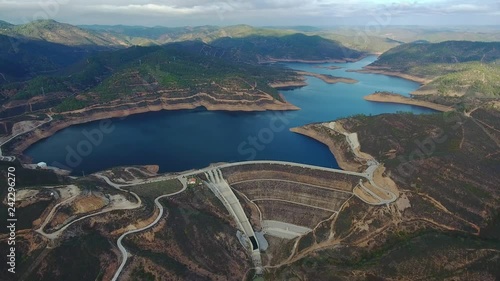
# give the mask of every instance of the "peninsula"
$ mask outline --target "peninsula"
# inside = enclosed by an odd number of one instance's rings
[[[423,100],[419,100],[414,98],[409,98],[398,94],[386,92],[377,92],[364,97],[365,100],[370,101],[376,102],[395,103],[413,105],[428,108],[439,111],[443,112],[452,111],[453,109],[452,107],[439,104]]]
[[[358,82],[357,80],[351,78],[343,77],[339,77],[327,74],[322,74],[310,72],[302,71],[295,72],[299,75],[306,76],[311,76],[320,79],[326,83],[331,84],[341,83],[354,84]]]

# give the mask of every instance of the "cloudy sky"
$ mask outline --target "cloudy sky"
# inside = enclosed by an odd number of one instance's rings
[[[0,19],[18,24],[28,22],[34,19],[44,19],[49,18],[73,24],[117,24],[153,26],[157,25],[170,26],[203,25],[207,24],[216,25],[248,24],[253,25],[313,25],[322,26],[345,25],[396,25],[400,24],[411,25],[500,25],[500,0],[416,0],[412,1],[392,0],[261,0],[252,1],[240,0],[123,0],[0,0]]]

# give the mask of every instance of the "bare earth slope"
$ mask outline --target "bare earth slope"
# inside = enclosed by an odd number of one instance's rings
[[[341,123],[345,130],[358,133],[361,151],[368,153],[383,163],[386,168],[385,174],[395,181],[400,191],[399,199],[393,204],[383,207],[367,206],[355,198],[347,202],[336,219],[326,223],[334,235],[325,237],[320,228],[314,230],[314,235],[303,237],[299,243],[299,251],[281,265],[269,269],[267,277],[271,280],[373,280],[385,279],[408,280],[494,280],[499,277],[500,253],[500,233],[497,226],[500,198],[499,181],[500,149],[498,128],[499,112],[491,109],[482,108],[475,111],[468,117],[452,112],[427,115],[397,114],[385,114],[372,117],[361,116],[335,121]],[[317,137],[313,125],[308,125],[300,132],[333,146],[340,145],[338,141],[331,142]]]

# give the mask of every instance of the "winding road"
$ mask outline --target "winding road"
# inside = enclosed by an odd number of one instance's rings
[[[137,203],[134,204],[127,207],[119,207],[121,208],[112,207],[106,208],[98,212],[86,215],[74,220],[67,224],[62,227],[56,231],[51,233],[46,233],[43,229],[50,220],[59,206],[75,198],[78,194],[71,197],[55,205],[39,229],[35,231],[39,233],[49,239],[53,240],[59,237],[68,227],[77,222],[87,218],[99,215],[115,210],[120,210],[133,209],[137,208],[141,206],[142,202],[139,196],[133,192],[129,192],[136,198]],[[104,180],[110,185],[119,190],[123,192],[127,192],[129,191],[119,188],[127,185],[121,185],[113,183],[109,178],[103,175],[99,174],[94,175]]]
[[[250,249],[253,263],[257,271],[261,272],[263,268],[260,253],[253,229],[237,198],[234,194],[231,188],[224,179],[220,169],[229,167],[245,165],[260,164],[272,164],[285,165],[351,175],[358,176],[366,179],[370,182],[372,186],[391,196],[391,199],[385,200],[380,198],[380,202],[368,204],[377,205],[387,204],[397,199],[397,196],[391,192],[376,185],[373,179],[373,174],[380,164],[375,160],[368,161],[369,166],[364,173],[361,173],[336,169],[305,164],[281,161],[248,161],[232,163],[223,163],[214,165],[198,170],[192,170],[180,173],[175,173],[175,176],[169,175],[164,175],[131,184],[118,184],[111,181],[107,176],[100,174],[95,174],[95,176],[103,180],[112,187],[124,192],[128,192],[120,187],[123,187],[177,178],[182,183],[183,188],[176,192],[159,196],[154,201],[160,212],[153,222],[143,228],[131,230],[122,234],[117,240],[117,244],[122,256],[122,261],[118,269],[114,275],[112,281],[116,281],[125,267],[128,258],[128,254],[122,243],[123,239],[128,235],[146,230],[154,226],[161,218],[163,214],[163,207],[159,202],[160,199],[176,195],[185,191],[187,187],[186,178],[194,175],[206,173],[210,188],[218,196],[235,219],[240,229],[245,233],[247,238],[253,238],[253,241],[257,246]],[[77,219],[66,225],[54,233],[44,233],[42,227],[36,231],[50,239],[56,239],[66,229],[71,225],[77,222],[90,217],[99,215],[117,209],[109,208],[96,213],[90,214]],[[137,203],[130,207],[130,209],[139,207],[142,203],[140,197],[133,192],[129,192],[137,199]],[[56,207],[65,202],[65,200],[54,207],[43,225],[45,225],[53,213]],[[361,184],[361,187],[367,189],[367,192],[372,193],[372,192]]]
[[[182,183],[183,187],[182,189],[176,192],[159,196],[154,201],[155,205],[158,207],[159,211],[158,215],[153,222],[146,226],[142,228],[131,230],[122,234],[117,241],[117,245],[122,255],[122,261],[118,269],[113,276],[112,281],[116,281],[121,273],[123,269],[126,264],[128,257],[128,253],[124,246],[123,247],[122,241],[127,235],[143,231],[148,229],[152,227],[160,220],[162,216],[164,211],[163,207],[159,201],[161,199],[167,197],[173,196],[177,194],[181,193],[187,189],[186,179],[182,177],[178,177],[179,181]]]

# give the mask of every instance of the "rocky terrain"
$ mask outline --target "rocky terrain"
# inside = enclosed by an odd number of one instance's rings
[[[265,280],[346,280],[413,279],[494,280],[499,275],[500,247],[498,221],[498,169],[499,157],[498,111],[490,107],[481,107],[465,115],[453,112],[425,115],[401,114],[386,114],[370,117],[361,115],[336,121],[336,133],[324,125],[312,124],[296,130],[328,144],[345,170],[362,171],[367,167],[359,155],[371,155],[383,164],[383,168],[372,175],[378,183],[386,176],[397,184],[398,198],[391,204],[374,205],[363,201],[355,191],[360,179],[356,176],[288,165],[268,164],[249,164],[222,168],[222,173],[235,192],[255,231],[264,231],[269,247],[261,253]],[[109,280],[117,270],[122,257],[115,244],[123,233],[150,225],[160,213],[153,200],[159,196],[180,191],[182,186],[175,175],[156,175],[158,166],[117,168],[84,178],[72,179],[42,174],[50,171],[30,170],[44,183],[57,186],[51,189],[31,186],[19,194],[19,209],[26,221],[19,233],[19,253],[25,257],[18,267],[23,273],[21,280],[48,280],[72,278],[71,280]],[[161,199],[163,214],[151,228],[127,235],[122,241],[130,256],[118,280],[162,279],[175,280],[241,280],[253,276],[249,253],[238,241],[235,222],[217,197],[200,181],[205,179],[202,172],[193,184],[177,195]],[[286,223],[296,231],[306,231],[294,236],[279,234],[277,222]],[[359,138],[359,151],[352,151],[344,133],[356,132]],[[75,254],[86,263],[73,263]],[[103,177],[115,182],[111,185]],[[133,186],[119,188],[126,183]]]
[[[359,116],[339,121],[347,131],[358,133],[362,151],[374,156],[386,166],[385,174],[395,181],[401,193],[399,199],[393,204],[383,207],[375,207],[363,204],[356,198],[349,200],[336,218],[326,222],[335,234],[324,237],[318,234],[302,237],[304,251],[291,257],[282,266],[269,270],[267,277],[272,280],[359,280],[397,279],[402,280],[426,279],[479,280],[495,280],[499,277],[500,248],[499,233],[497,228],[499,195],[498,182],[499,145],[497,130],[498,111],[486,108],[478,108],[469,117],[456,113],[444,113],[428,115],[388,114],[373,117]],[[318,275],[319,271],[332,273],[332,275]],[[315,127],[308,125],[305,130],[315,131]]]
[[[138,183],[128,190],[121,190],[110,186],[98,177],[91,176],[74,181],[72,185],[61,185],[56,188],[31,187],[19,193],[19,214],[26,226],[18,231],[18,254],[24,258],[18,261],[19,280],[110,280],[118,268],[121,257],[116,245],[117,237],[131,229],[135,229],[148,225],[158,214],[158,209],[154,207],[153,199],[160,195],[177,191],[183,186],[173,180],[165,180],[154,183],[139,184],[154,175],[154,166],[117,168],[101,174],[115,181],[125,180]],[[133,256],[128,262],[126,269],[120,276],[120,280],[156,278],[161,281],[168,276],[167,280],[241,280],[249,268],[249,257],[237,239],[233,223],[220,202],[206,187],[201,186],[196,189],[189,189],[178,196],[162,200],[165,211],[158,223],[147,231],[127,236],[123,244]],[[8,234],[1,234],[0,239],[5,240]],[[33,206],[38,209],[29,211]],[[2,243],[2,249],[8,244]],[[76,256],[80,262],[74,262]],[[1,274],[0,278],[9,278]]]

